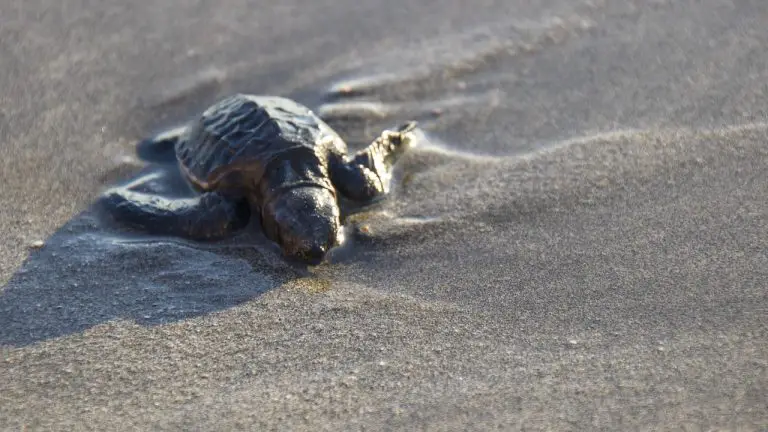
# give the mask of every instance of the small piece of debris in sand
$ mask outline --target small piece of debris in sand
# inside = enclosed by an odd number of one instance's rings
[[[43,240],[36,240],[31,243],[30,243],[29,247],[33,249],[38,249],[42,248],[45,244]]]
[[[578,344],[578,341],[574,339],[571,339],[567,341],[567,342],[569,346],[574,346]]]
[[[130,166],[135,165],[139,163],[138,159],[130,155],[119,155],[114,158],[114,161],[115,165],[120,166]]]

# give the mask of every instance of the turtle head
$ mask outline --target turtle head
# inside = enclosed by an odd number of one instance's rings
[[[262,225],[267,236],[281,247],[285,256],[313,265],[318,265],[322,261],[329,250],[340,243],[340,237],[341,229],[339,208],[334,194],[328,190],[320,187],[298,187],[283,191],[269,202],[262,210]]]

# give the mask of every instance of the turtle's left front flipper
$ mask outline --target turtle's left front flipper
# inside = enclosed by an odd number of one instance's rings
[[[245,200],[233,200],[217,192],[209,192],[187,199],[175,198],[173,199],[135,191],[125,187],[110,189],[100,197],[99,203],[115,220],[151,234],[177,236],[197,240],[215,240],[225,237],[246,226],[250,218],[250,208]]]
[[[336,187],[343,195],[352,200],[359,201],[369,201],[388,193],[392,169],[400,157],[412,144],[415,139],[413,132],[416,127],[416,122],[410,122],[401,126],[395,131],[386,130],[371,144],[357,153],[347,161],[338,161],[331,166],[331,176]]]

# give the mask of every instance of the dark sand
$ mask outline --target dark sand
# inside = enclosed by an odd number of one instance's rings
[[[0,430],[61,430],[355,430],[360,429],[505,430],[765,430],[768,426],[768,205],[768,93],[768,3],[763,0],[590,1],[552,0],[378,2],[373,0],[137,2],[68,0],[49,2],[0,0],[0,273]],[[331,264],[308,270],[287,266],[257,232],[207,245],[130,234],[96,215],[90,205],[104,187],[151,169],[135,158],[135,141],[148,133],[177,124],[216,99],[236,91],[290,96],[314,108],[358,148],[385,128],[416,117],[425,129],[424,142],[400,165],[392,200],[350,220],[350,245],[333,255]],[[35,240],[45,240],[44,248],[29,249]]]

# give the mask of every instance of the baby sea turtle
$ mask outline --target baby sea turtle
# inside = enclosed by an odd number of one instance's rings
[[[409,122],[392,131],[386,130],[370,146],[348,157],[346,143],[329,126],[306,107],[283,97],[236,94],[213,104],[189,125],[166,132],[149,139],[151,145],[172,147],[184,178],[199,195],[193,198],[175,199],[135,191],[143,183],[141,179],[129,186],[110,189],[100,198],[102,203],[115,219],[150,233],[185,237],[197,240],[212,240],[222,238],[246,226],[252,215],[259,216],[264,233],[280,246],[286,256],[314,265],[320,263],[329,249],[339,244],[341,227],[337,192],[352,201],[368,202],[387,194],[393,165],[414,140],[415,122]]]

